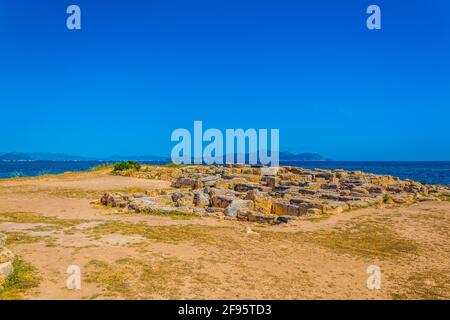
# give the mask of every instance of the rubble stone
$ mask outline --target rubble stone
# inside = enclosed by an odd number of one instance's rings
[[[235,200],[237,200],[237,198],[233,196],[225,195],[216,195],[211,198],[211,205],[214,207],[222,208],[226,208]]]
[[[236,217],[237,215],[238,210],[243,209],[253,209],[254,205],[252,201],[248,200],[243,200],[239,199],[237,200],[233,200],[227,208],[225,209],[224,214],[229,217]]]
[[[264,213],[271,213],[272,207],[272,200],[270,196],[266,193],[262,192],[258,190],[251,190],[247,192],[245,199],[253,201],[256,212],[257,211]]]
[[[210,203],[210,198],[209,194],[202,191],[197,191],[195,192],[194,193],[194,204],[196,207],[200,207],[205,208],[209,207]]]
[[[175,169],[154,166],[144,167],[143,172],[152,172],[148,177],[167,178],[172,184],[173,189],[147,191],[146,194],[138,193],[133,194],[105,193],[99,201],[105,206],[127,208],[136,212],[173,211],[188,212],[196,215],[226,217],[232,219],[273,224],[288,222],[304,215],[335,214],[376,205],[405,204],[449,197],[450,193],[448,186],[429,185],[409,180],[401,180],[395,177],[378,175],[355,171],[316,169],[312,170],[286,166],[274,168],[266,168],[255,166],[229,164],[222,167],[198,166],[188,166]]]
[[[190,192],[176,192],[172,194],[172,199],[176,207],[182,207],[187,206],[185,207],[193,206],[194,202],[194,193]]]

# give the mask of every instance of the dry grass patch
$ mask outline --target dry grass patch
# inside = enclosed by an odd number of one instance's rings
[[[184,285],[189,282],[195,281],[199,284],[205,285],[210,281],[215,282],[214,278],[206,274],[201,272],[202,266],[194,263],[171,257],[152,256],[150,260],[139,260],[128,258],[120,259],[110,264],[96,260],[91,261],[87,266],[88,273],[85,280],[90,283],[94,283],[106,290],[108,295],[130,299],[144,299],[154,297],[161,297],[169,299],[176,299],[182,296],[181,290]]]
[[[26,233],[22,232],[6,232],[2,232],[7,235],[8,243],[8,245],[24,244],[33,243],[45,240],[45,237],[39,237],[27,235]]]
[[[429,231],[442,236],[450,240],[450,212],[438,211],[433,211],[429,210],[425,213],[417,214],[410,214],[410,218],[415,222],[420,223],[421,226],[429,229]]]
[[[144,222],[136,223],[130,223],[118,221],[109,221],[103,224],[98,225],[91,229],[91,231],[94,235],[99,237],[102,235],[116,233],[124,235],[140,235],[145,238],[152,241],[170,243],[177,243],[185,241],[192,241],[198,244],[208,244],[213,245],[219,242],[226,242],[230,238],[221,237],[221,232],[231,229],[227,227],[214,227],[189,224],[185,225],[157,226],[151,226]]]
[[[366,217],[361,217],[352,221],[340,223],[334,228],[330,230],[321,230],[310,232],[295,232],[297,233],[263,231],[261,234],[265,240],[277,239],[301,243],[301,242],[320,246],[339,253],[367,258],[386,258],[395,259],[406,254],[416,254],[418,250],[418,243],[404,238],[397,234],[389,224],[390,219],[386,217],[378,220],[372,219],[370,220]]]
[[[99,191],[85,190],[81,189],[67,188],[61,189],[56,189],[49,191],[40,191],[52,196],[61,198],[74,199],[96,199],[100,198],[103,193],[103,192]]]
[[[323,230],[316,232],[307,234],[306,239],[310,242],[318,244],[329,249],[335,250],[342,253],[373,258],[396,258],[405,254],[413,254],[417,253],[418,247],[417,243],[411,240],[404,239],[391,228],[386,225],[375,222],[366,221],[362,223],[349,224],[339,229],[333,230]]]
[[[14,212],[10,213],[0,213],[0,222],[28,223],[33,224],[37,223],[44,224],[48,224],[63,227],[71,227],[81,223],[87,222],[89,220],[75,219],[61,219],[57,217],[51,216],[46,216],[34,213],[26,212]]]
[[[33,213],[21,212],[15,212],[11,213],[0,213],[0,222],[10,222],[20,224],[40,224],[24,231],[12,232],[4,231],[8,235],[8,239],[11,244],[15,244],[32,243],[42,241],[46,241],[48,246],[55,246],[54,240],[50,235],[46,236],[40,236],[28,235],[29,231],[38,232],[57,231],[66,234],[72,234],[76,232],[76,227],[80,224],[91,221],[92,220],[74,219],[62,219],[52,216],[45,216]]]
[[[4,284],[0,284],[0,300],[18,300],[23,299],[24,295],[33,289],[38,287],[40,281],[40,277],[35,268],[30,264],[25,262],[19,258],[16,258],[13,263],[14,271]]]
[[[392,299],[411,300],[450,300],[450,269],[446,270],[428,270],[421,272],[416,272],[412,274],[404,281],[399,293],[392,294]]]

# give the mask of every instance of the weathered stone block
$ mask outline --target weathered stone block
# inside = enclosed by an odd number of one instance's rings
[[[322,214],[322,210],[321,209],[313,208],[309,208],[308,210],[307,208],[306,214],[309,215],[318,215]]]
[[[314,180],[314,182],[321,184],[325,184],[327,181],[327,179],[319,177],[315,177]]]
[[[156,202],[151,199],[153,198],[147,197],[143,198],[138,198],[133,200],[128,203],[128,208],[129,210],[133,210],[137,213],[139,213],[146,210],[151,208],[152,206],[156,205]]]
[[[259,184],[251,183],[238,183],[240,184],[236,184],[234,188],[236,192],[246,192],[250,190],[252,190],[259,189],[260,185]]]
[[[226,208],[235,200],[237,200],[238,199],[234,196],[224,195],[216,195],[211,198],[211,204],[213,207]]]
[[[194,203],[194,194],[191,192],[176,192],[172,194],[172,199],[174,203],[177,207],[181,207],[185,206],[188,207],[193,205]]]
[[[283,215],[298,216],[300,212],[299,211],[299,207],[295,205],[292,205],[288,203],[278,201],[274,201],[272,205],[272,213],[278,215]]]
[[[324,214],[339,214],[349,209],[349,205],[347,203],[336,201],[332,202],[330,202],[324,205],[322,210]]]
[[[194,205],[198,207],[202,207],[204,208],[209,207],[210,203],[210,195],[202,191],[197,191],[195,192],[194,193]]]
[[[272,200],[270,196],[266,193],[264,193],[258,190],[250,190],[246,195],[245,199],[253,201],[254,203],[255,210],[260,212],[267,213],[271,213],[272,204]]]
[[[100,200],[100,201],[103,205],[108,206],[115,207],[119,205],[117,204],[123,201],[126,201],[127,197],[123,198],[125,197],[121,194],[119,193],[114,194],[108,193],[104,193]]]
[[[177,179],[172,185],[173,187],[178,188],[187,188],[196,189],[204,187],[204,183],[199,179],[181,176],[177,178]]]
[[[229,206],[225,209],[224,214],[229,217],[236,217],[237,215],[238,210],[245,209],[253,210],[254,206],[253,202],[249,200],[243,200],[239,199],[237,200],[233,200]]]
[[[317,190],[306,189],[304,188],[299,188],[298,191],[298,193],[306,195],[315,195],[317,192]]]
[[[337,190],[339,189],[339,185],[336,183],[326,183],[321,185],[321,189],[328,190]]]
[[[357,194],[364,196],[369,196],[370,194],[370,192],[368,190],[361,186],[357,186],[350,190],[354,193]]]
[[[275,188],[278,184],[280,179],[278,177],[266,176],[267,177],[263,177],[262,181],[264,181],[268,187],[273,188]]]
[[[12,261],[7,261],[9,262],[1,263],[0,265],[0,280],[2,280],[1,278],[6,279],[12,274],[14,270],[13,268]]]
[[[367,186],[367,191],[368,189],[369,193],[374,194],[382,194],[384,191],[383,187],[379,186],[369,186],[368,188]]]
[[[220,181],[221,180],[220,176],[208,176],[206,177],[200,178],[199,180],[202,185],[206,187],[210,186],[214,186],[216,182]]]
[[[278,217],[277,215],[271,214],[263,214],[255,212],[253,212],[248,215],[248,220],[249,222],[264,223],[271,224],[275,224]]]
[[[15,256],[11,251],[4,247],[1,249],[0,250],[0,263],[4,263],[9,261],[13,261],[15,257]]]
[[[398,186],[391,185],[387,187],[386,190],[393,193],[399,193],[403,191],[403,188],[402,188]]]
[[[261,175],[264,176],[276,176],[279,170],[279,167],[263,167],[265,168],[261,168]]]

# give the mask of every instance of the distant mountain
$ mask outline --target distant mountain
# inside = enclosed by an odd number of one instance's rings
[[[42,153],[44,152],[32,153],[9,152],[9,153],[0,154],[0,161],[85,161],[96,160],[96,159],[77,156],[70,155],[61,153]]]
[[[113,162],[130,160],[141,161],[151,161],[172,162],[169,157],[150,155],[132,156],[114,155],[109,157],[101,158],[92,158],[70,155],[62,153],[46,153],[42,152],[30,153],[10,152],[8,153],[0,154],[0,161],[98,161]],[[318,154],[312,153],[308,153],[294,154],[290,152],[279,152],[279,161],[331,161],[331,159],[326,158]],[[249,160],[249,154],[244,155],[247,163]],[[224,163],[226,162],[226,158],[224,155]],[[235,155],[235,161],[237,160],[237,156]]]
[[[29,154],[16,152],[8,152],[10,153],[5,153],[1,155],[0,156],[0,161],[28,161],[33,160],[31,156]]]
[[[294,154],[290,152],[280,152],[279,157],[280,157],[280,161],[333,161],[330,159],[326,158],[319,154],[313,153],[308,153]]]
[[[85,161],[96,160],[98,159],[71,155],[62,153],[52,153],[38,152],[36,153],[31,153],[29,154],[33,160],[40,161]]]
[[[157,156],[153,155],[133,156],[114,155],[112,156],[101,160],[108,161],[124,161],[128,160],[141,161],[170,161],[170,157]]]
[[[289,161],[332,161],[332,159],[327,158],[319,154],[313,153],[307,153],[295,154],[290,152],[284,151],[280,152],[279,153],[279,160],[280,162]],[[238,157],[237,153],[233,155],[227,155],[230,157],[228,157],[224,155],[223,160],[224,164],[225,163],[227,162],[227,158],[234,158],[235,163],[236,161],[237,163]],[[243,155],[245,158],[245,163],[249,163],[250,159],[250,153],[245,153],[247,154]],[[251,154],[252,155],[258,159],[258,164],[260,159],[258,154]]]
[[[138,156],[128,156],[116,155],[109,157],[100,157],[96,158],[92,157],[85,157],[72,155],[61,153],[48,153],[44,152],[28,153],[11,152],[7,153],[0,154],[0,161],[108,161],[112,162],[129,160],[142,161],[170,161],[170,158],[161,156],[148,155]]]

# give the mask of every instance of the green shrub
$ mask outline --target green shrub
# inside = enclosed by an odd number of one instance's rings
[[[393,203],[393,199],[392,198],[389,194],[385,194],[383,198],[383,202],[386,204],[391,204]]]
[[[121,171],[133,169],[139,171],[141,167],[141,165],[135,161],[129,160],[130,161],[125,161],[116,163],[114,166],[114,171]]]

